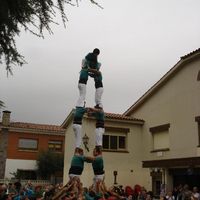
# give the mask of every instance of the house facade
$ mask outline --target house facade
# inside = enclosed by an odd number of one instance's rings
[[[178,63],[167,73],[151,88],[134,104],[123,114],[125,115],[139,118],[143,118],[145,122],[142,128],[142,141],[143,153],[142,158],[143,168],[149,168],[153,191],[159,190],[158,186],[160,183],[164,183],[168,189],[180,184],[188,184],[191,186],[200,186],[200,49],[199,49],[182,57]]]
[[[105,113],[105,133],[103,136],[103,153],[105,172],[106,177],[105,181],[107,185],[113,185],[114,183],[127,184],[131,184],[134,182],[143,182],[142,175],[147,169],[142,170],[142,163],[138,161],[141,159],[142,152],[140,151],[141,141],[141,128],[145,122],[143,120],[125,116],[118,114],[109,113]],[[74,135],[72,128],[73,116],[73,109],[72,111],[63,123],[62,127],[66,129],[65,138],[65,143],[67,142],[68,146],[65,150],[64,171],[64,183],[68,182],[68,173],[70,166],[71,159],[73,155],[75,146],[74,145],[75,140]],[[88,153],[86,149],[83,144],[84,153],[88,156],[92,156],[92,153],[95,146],[95,125],[96,121],[95,118],[87,116],[86,113],[83,118],[83,122],[82,126],[83,132],[83,138],[86,134],[89,139],[88,143],[89,151]],[[84,186],[91,186],[93,181],[93,172],[91,164],[85,163],[84,170],[81,179],[83,182]],[[115,174],[117,174],[115,179]]]
[[[182,57],[178,63],[173,67],[137,101],[121,115],[110,113],[106,113],[105,126],[105,133],[103,137],[103,154],[105,166],[106,178],[105,180],[107,185],[118,184],[135,186],[135,184],[139,184],[159,195],[162,184],[166,190],[171,190],[175,185],[188,183],[191,186],[200,186],[200,105],[200,49]],[[61,126],[66,129],[65,136],[65,140],[69,145],[65,152],[64,182],[67,182],[67,175],[70,165],[70,160],[73,155],[74,145],[74,137],[72,127],[73,112],[71,112]],[[94,147],[94,140],[95,120],[85,115],[83,121],[83,135],[86,133],[89,138],[89,145],[90,152],[86,152],[86,155],[91,155]],[[84,172],[81,178],[85,185],[91,185],[93,174],[91,165],[85,164]],[[121,143],[123,148],[119,147]]]
[[[0,173],[0,179],[9,178],[13,177],[12,173],[20,172],[23,176],[24,179],[36,179],[36,160],[39,152],[43,150],[51,150],[58,153],[64,153],[64,130],[60,126],[39,124],[28,123],[18,122],[11,122],[10,118],[11,112],[9,111],[3,111],[2,121],[0,124],[0,166],[1,164]]]

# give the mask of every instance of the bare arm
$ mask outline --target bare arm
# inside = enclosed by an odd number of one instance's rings
[[[92,114],[98,112],[103,112],[103,110],[102,109],[94,108],[87,108],[87,112],[88,114]]]
[[[95,158],[93,157],[85,156],[85,161],[89,163],[92,163],[93,162]]]

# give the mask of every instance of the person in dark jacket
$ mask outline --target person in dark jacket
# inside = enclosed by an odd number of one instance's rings
[[[101,98],[103,93],[103,88],[102,75],[100,71],[100,67],[101,65],[98,61],[98,55],[100,54],[100,50],[97,48],[95,48],[92,53],[88,53],[82,61],[82,68],[80,72],[79,80],[78,84],[79,92],[79,96],[78,100],[76,104],[77,107],[83,107],[84,105],[85,100],[86,96],[86,85],[88,80],[88,76],[94,78],[95,86],[96,90],[95,91],[95,107],[103,109],[103,106]]]

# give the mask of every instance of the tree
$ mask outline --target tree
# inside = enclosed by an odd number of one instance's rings
[[[1,0],[0,3],[0,61],[1,63],[5,62],[6,70],[12,74],[11,65],[22,65],[26,63],[23,56],[18,52],[15,41],[15,37],[19,35],[22,28],[29,31],[35,35],[39,37],[43,37],[43,31],[47,29],[49,33],[52,33],[50,26],[53,23],[57,23],[53,21],[56,14],[56,10],[59,10],[64,26],[67,20],[66,15],[64,11],[64,5],[69,4],[73,6],[78,3],[79,0]],[[102,7],[93,0],[88,0],[92,3],[100,7]],[[37,31],[30,29],[30,27],[34,27]],[[75,1],[75,3],[72,2]]]
[[[4,102],[0,100],[0,109],[5,107]]]
[[[50,178],[50,176],[55,174],[55,173],[63,170],[64,164],[64,155],[59,153],[54,152],[47,150],[49,151],[41,151],[38,155],[36,162],[37,162],[37,172],[40,177],[46,179]]]
[[[0,108],[3,107],[4,107],[4,102],[0,100]]]

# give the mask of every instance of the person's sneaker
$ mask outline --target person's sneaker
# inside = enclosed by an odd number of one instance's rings
[[[95,105],[94,108],[102,110],[104,108],[100,107],[97,103],[96,107]]]
[[[96,151],[101,152],[102,150],[102,146],[98,145],[96,146],[95,147]]]

